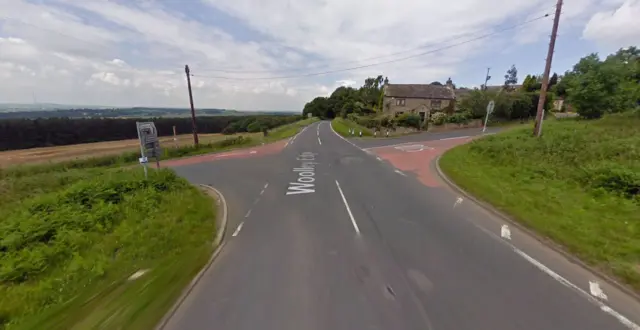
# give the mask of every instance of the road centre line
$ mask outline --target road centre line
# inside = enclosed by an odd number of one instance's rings
[[[336,179],[335,183],[336,182],[337,187],[347,211],[352,223],[355,230],[358,235],[360,234],[360,231],[351,211],[348,203],[345,197],[338,181]]]
[[[246,213],[245,218],[248,218],[250,215],[252,211],[252,209],[248,209],[250,210]]]
[[[243,226],[244,222],[241,222],[236,229],[232,235],[232,237],[236,237],[238,235],[241,230]]]
[[[322,143],[319,137],[318,138],[319,145],[322,145]]]
[[[264,189],[268,189],[267,188],[269,184],[268,182],[264,185]]]

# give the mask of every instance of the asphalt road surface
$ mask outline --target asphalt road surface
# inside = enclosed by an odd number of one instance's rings
[[[603,308],[603,304],[545,272],[543,267],[468,220],[477,216],[477,208],[455,204],[458,196],[443,187],[426,187],[409,174],[396,171],[391,164],[380,160],[336,135],[327,121],[308,126],[278,153],[245,159],[228,159],[175,167],[178,173],[195,183],[211,184],[223,192],[229,205],[230,221],[222,252],[169,322],[165,329],[279,330],[429,329],[446,330],[547,329],[612,330],[633,328],[633,323]]]

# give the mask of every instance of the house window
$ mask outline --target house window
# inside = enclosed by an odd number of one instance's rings
[[[395,101],[395,105],[398,106],[405,106],[405,99],[396,99]]]
[[[437,110],[441,109],[441,100],[431,100],[431,108],[435,110]]]

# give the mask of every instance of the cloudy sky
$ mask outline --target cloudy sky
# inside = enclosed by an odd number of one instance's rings
[[[444,81],[450,76],[458,86],[477,86],[483,82],[487,66],[492,68],[493,84],[502,84],[505,71],[513,64],[518,67],[520,80],[528,73],[540,73],[543,69],[555,2],[550,0],[260,0],[0,0],[0,103],[23,103],[42,102],[71,104],[127,106],[188,106],[184,65],[191,67],[196,107],[215,107],[244,110],[301,110],[305,102],[319,95],[326,95],[339,85],[360,85],[367,76],[387,75],[392,83],[428,83],[435,80]],[[553,70],[564,73],[581,57],[591,52],[609,53],[621,47],[640,45],[640,0],[567,0],[564,6]],[[548,13],[550,17],[535,20]],[[326,71],[334,73],[314,75]]]

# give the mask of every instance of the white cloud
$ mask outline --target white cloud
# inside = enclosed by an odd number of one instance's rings
[[[188,62],[193,72],[192,82],[196,106],[244,109],[279,109],[298,110],[315,96],[329,94],[338,86],[359,86],[367,76],[387,75],[392,83],[419,83],[465,76],[460,66],[483,54],[495,53],[514,38],[521,44],[540,42],[549,34],[550,20],[543,20],[512,33],[498,35],[431,53],[425,52],[496,30],[496,26],[508,26],[552,9],[553,1],[547,0],[462,0],[445,4],[434,0],[372,0],[365,3],[355,0],[209,0],[186,2],[181,6],[161,1],[0,0],[0,20],[0,78],[0,87],[3,91],[0,102],[31,102],[33,92],[43,102],[120,105],[188,106],[183,65]],[[560,32],[570,28],[585,29],[584,38],[637,45],[637,22],[631,20],[638,11],[638,0],[571,0],[564,9]],[[291,79],[239,80],[214,78],[219,76],[241,78],[287,76],[310,72],[337,69],[421,54],[409,60],[330,74]],[[206,21],[206,10],[222,11],[244,26],[241,34],[235,25],[219,26],[217,20]],[[203,15],[196,18],[190,10],[179,10],[196,4]],[[210,68],[249,71],[254,73],[205,71]],[[403,54],[370,59],[398,52]],[[290,68],[307,69],[295,71],[281,71]],[[423,49],[405,52],[418,46]]]
[[[616,48],[625,46],[640,45],[640,0],[626,0],[615,9],[598,12],[592,16],[583,31],[583,37],[587,39],[592,40],[602,45]]]

